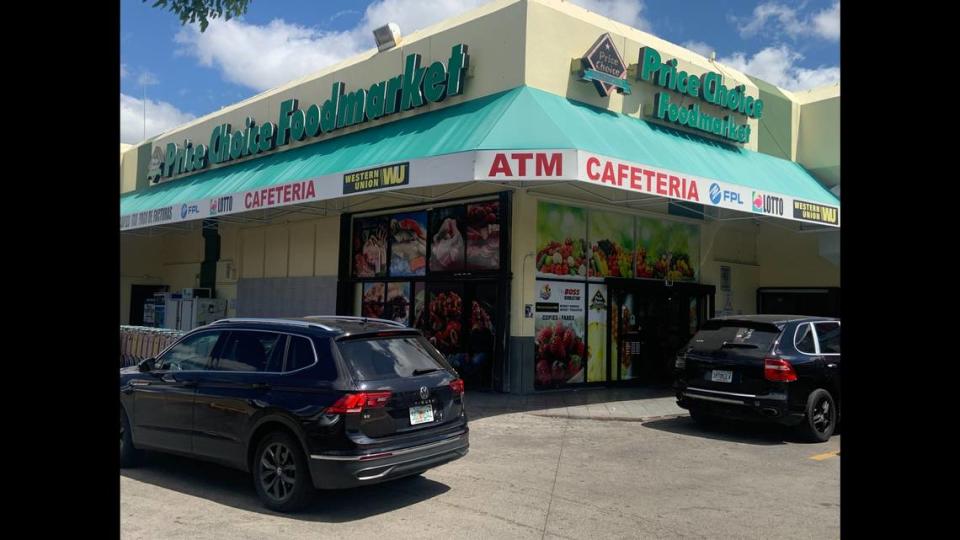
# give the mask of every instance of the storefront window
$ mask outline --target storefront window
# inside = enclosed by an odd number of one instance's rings
[[[422,276],[426,274],[427,241],[426,236],[427,212],[422,212],[395,214],[390,220],[390,277],[413,276]]]
[[[465,270],[465,244],[463,228],[465,211],[463,206],[453,206],[438,209],[431,212],[430,225],[431,242],[430,265],[430,270],[436,272],[451,272]]]
[[[498,200],[488,202],[466,205],[466,230],[467,234],[466,251],[466,264],[468,270],[497,270],[500,266],[500,213]]]
[[[386,300],[384,316],[387,319],[409,325],[410,323],[411,299],[410,290],[411,282],[389,282],[387,285]]]
[[[385,217],[357,219],[354,224],[353,254],[353,276],[358,277],[381,277],[387,275],[387,229],[388,223]]]

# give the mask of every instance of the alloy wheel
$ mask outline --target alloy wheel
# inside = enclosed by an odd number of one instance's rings
[[[831,414],[830,403],[828,399],[822,398],[817,403],[814,408],[812,418],[815,429],[819,432],[822,433],[826,432],[831,423],[830,414]]]
[[[268,446],[262,455],[259,465],[260,470],[259,479],[265,493],[272,498],[278,501],[284,500],[292,494],[296,478],[296,467],[292,451],[285,445],[277,441]]]

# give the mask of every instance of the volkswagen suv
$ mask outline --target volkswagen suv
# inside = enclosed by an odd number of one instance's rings
[[[306,505],[315,489],[335,489],[378,483],[416,474],[467,455],[469,444],[463,380],[419,331],[379,319],[334,316],[291,319],[225,319],[191,331],[154,358],[120,370],[120,467],[135,466],[145,450],[168,452],[220,463],[251,473],[257,493],[266,507],[278,511],[294,511]]]

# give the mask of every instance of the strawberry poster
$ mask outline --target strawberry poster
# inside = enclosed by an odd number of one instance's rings
[[[535,321],[535,388],[539,390],[561,387],[567,384],[581,383],[585,382],[586,359],[586,345],[584,341],[586,283],[576,283],[538,280],[536,284]]]

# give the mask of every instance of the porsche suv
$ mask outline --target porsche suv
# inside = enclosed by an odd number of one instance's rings
[[[467,455],[469,444],[463,380],[419,331],[385,320],[333,316],[292,319],[225,319],[189,332],[156,357],[120,370],[120,467],[135,466],[145,450],[168,452],[216,462],[252,473],[256,491],[267,508],[292,512],[305,506],[315,489],[337,489],[377,483],[416,474]]]
[[[823,442],[829,439],[839,425],[841,396],[840,351],[841,322],[835,318],[780,315],[746,315],[708,320],[676,359],[677,376],[675,384],[678,405],[689,410],[691,417],[700,424],[708,424],[719,417],[766,421],[794,427],[802,437],[812,442]]]

